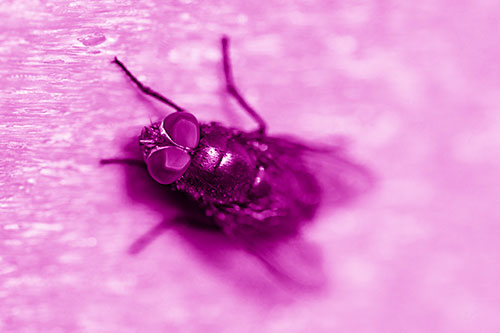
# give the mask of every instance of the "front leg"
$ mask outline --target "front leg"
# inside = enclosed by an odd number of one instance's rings
[[[113,164],[122,164],[136,166],[146,169],[147,169],[147,166],[145,162],[141,160],[132,158],[113,158],[109,159],[102,159],[100,160],[100,164],[104,165]]]

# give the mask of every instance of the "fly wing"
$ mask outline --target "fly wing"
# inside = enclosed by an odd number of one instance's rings
[[[313,260],[311,256],[315,251],[300,237],[299,232],[303,225],[312,220],[321,204],[329,206],[338,206],[348,202],[370,187],[371,177],[367,169],[351,161],[340,145],[323,146],[321,147],[309,145],[294,139],[281,137],[266,137],[259,140],[256,150],[256,156],[261,166],[249,196],[249,203],[235,207],[219,207],[224,213],[224,220],[219,221],[225,232],[262,261],[275,275],[303,286],[316,286],[323,275],[317,260]]]
[[[326,280],[322,265],[322,261],[320,249],[299,236],[278,239],[271,237],[267,237],[259,238],[251,237],[247,234],[234,234],[233,232],[232,237],[235,240],[249,252],[261,261],[271,274],[291,288],[308,289],[321,289],[324,285]]]
[[[269,152],[266,157],[271,165],[280,170],[289,170],[296,178],[301,180],[302,198],[310,200],[313,196],[324,208],[333,208],[347,204],[371,188],[373,184],[373,177],[368,168],[356,162],[350,157],[341,141],[321,144],[322,145],[303,142],[291,137],[267,137],[262,139],[263,143],[267,145]]]

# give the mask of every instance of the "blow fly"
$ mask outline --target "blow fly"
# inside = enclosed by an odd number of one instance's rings
[[[330,150],[311,146],[290,138],[269,136],[266,131],[267,127],[262,117],[252,108],[239,91],[234,82],[229,53],[229,38],[223,37],[221,41],[223,69],[227,91],[259,126],[255,131],[247,131],[227,127],[217,122],[199,123],[194,115],[161,94],[141,83],[117,57],[114,61],[142,92],[166,104],[176,111],[144,128],[139,137],[139,144],[143,159],[142,163],[155,181],[166,186],[167,190],[183,192],[196,201],[210,221],[232,238],[242,241],[244,245],[271,266],[277,265],[269,257],[269,247],[258,247],[262,239],[266,245],[295,234],[303,223],[312,219],[325,192],[325,187],[320,185],[312,159],[328,155],[333,156],[326,166],[331,176],[321,184],[330,187],[327,191],[339,201],[352,194],[358,186],[350,180],[359,177],[361,168],[351,164]],[[127,160],[103,160],[102,163],[125,162]],[[346,176],[346,172],[356,177]]]

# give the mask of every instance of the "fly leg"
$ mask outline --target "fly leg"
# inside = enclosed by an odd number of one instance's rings
[[[147,168],[147,166],[145,162],[141,160],[137,159],[129,158],[114,158],[110,159],[104,159],[100,160],[101,165],[114,164],[123,164],[141,167],[143,168]]]
[[[185,225],[197,228],[202,230],[209,231],[217,231],[219,230],[217,226],[212,224],[208,224],[207,221],[200,220],[199,218],[186,216],[180,216],[173,219],[165,219],[153,227],[148,231],[135,240],[128,248],[128,254],[135,255],[141,252],[155,240],[163,233],[172,227],[179,225]]]
[[[170,226],[168,221],[164,220],[153,227],[148,231],[137,239],[130,245],[128,249],[128,254],[135,255],[141,252],[157,238],[161,234]]]
[[[153,97],[175,109],[178,113],[185,110],[179,106],[172,101],[167,98],[154,90],[142,84],[127,68],[116,56],[112,63],[116,63],[125,73],[137,86],[143,93]]]
[[[227,36],[223,36],[221,41],[222,47],[223,66],[226,84],[226,88],[229,94],[233,96],[243,109],[256,121],[259,126],[257,132],[261,135],[265,134],[266,128],[266,123],[261,117],[248,103],[240,93],[235,85],[232,70],[230,58],[229,53],[229,39]]]

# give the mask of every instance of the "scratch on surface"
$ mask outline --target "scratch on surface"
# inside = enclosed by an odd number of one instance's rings
[[[0,275],[3,275],[14,272],[16,269],[17,268],[13,265],[5,263],[0,261]]]
[[[61,224],[56,224],[38,223],[32,223],[31,226],[32,228],[37,229],[43,231],[61,231],[63,228]]]
[[[135,285],[134,281],[119,279],[110,278],[106,283],[107,289],[112,292],[116,294],[127,294],[130,289]]]
[[[38,172],[43,175],[52,176],[56,175],[60,170],[75,170],[84,173],[89,173],[93,168],[89,165],[78,164],[73,161],[75,160],[62,160],[60,161],[41,161],[41,165],[42,169]]]
[[[35,286],[39,287],[43,285],[43,281],[41,277],[36,276],[32,275],[31,275],[20,276],[22,277],[12,278],[5,281],[4,286],[5,288],[24,286]]]
[[[72,133],[68,131],[69,132],[57,133],[53,134],[48,143],[51,144],[59,142],[65,142],[69,143],[72,139]]]
[[[48,232],[58,232],[62,230],[63,228],[61,224],[55,224],[37,223],[33,223],[31,224],[30,225],[30,229],[22,233],[22,237],[28,238],[37,236],[42,235]]]
[[[65,264],[75,263],[82,260],[81,256],[79,254],[73,253],[64,253],[58,257],[58,262]]]
[[[265,55],[278,56],[282,56],[284,52],[282,42],[278,35],[265,35],[252,40],[248,41],[245,46],[245,50],[254,54]]]
[[[4,230],[19,230],[19,225],[15,223],[11,224],[4,225]]]
[[[21,240],[15,239],[8,239],[3,241],[3,245],[7,246],[11,246],[15,247],[23,245],[23,242]]]

